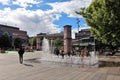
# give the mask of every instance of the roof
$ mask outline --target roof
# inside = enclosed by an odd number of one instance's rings
[[[11,28],[19,30],[19,28],[11,26],[0,24],[0,27],[4,27]]]

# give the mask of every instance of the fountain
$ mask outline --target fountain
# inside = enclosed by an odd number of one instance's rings
[[[43,62],[41,61],[47,62],[59,64],[72,65],[70,66],[78,65],[78,66],[82,65],[83,67],[83,65],[92,66],[98,63],[98,58],[95,54],[94,52],[90,52],[90,56],[86,57],[88,56],[81,57],[81,56],[74,55],[76,56],[70,56],[72,55],[69,56],[67,55],[70,51],[71,53],[72,45],[71,30],[71,26],[70,25],[66,25],[65,27],[64,25],[64,40],[63,38],[64,42],[64,54],[65,54],[64,58],[61,56],[56,56],[56,55],[52,53],[54,52],[50,50],[53,49],[52,41],[51,43],[52,47],[50,47],[49,42],[49,40],[45,38],[43,39],[43,43],[42,47],[43,45],[42,49],[43,51],[42,56],[40,61]]]
[[[98,59],[97,54],[96,56],[94,52],[90,52],[90,56],[86,57],[85,55],[85,57],[77,56],[71,56],[65,55],[63,60],[62,56],[56,56],[55,54],[51,53],[50,49],[49,40],[45,38],[43,40],[43,49],[42,47],[43,51],[42,56],[40,60],[42,63],[42,61],[47,62],[59,64],[64,65],[62,64],[67,65],[76,66],[74,65],[81,66],[85,65],[88,66],[92,66],[97,64],[98,63]]]
[[[49,42],[44,36],[43,42],[42,46],[43,44],[42,49],[43,53],[42,54],[42,60],[50,60],[51,58],[50,49]]]
[[[64,55],[65,53],[64,59],[61,55],[57,56],[54,54],[53,55],[54,45],[53,46],[52,42],[51,40],[51,45],[49,44],[49,40],[45,38],[43,39],[42,50],[43,50],[42,55],[40,59],[35,59],[31,61],[33,61],[45,63],[53,63],[61,65],[65,65],[76,66],[80,67],[81,66],[86,66],[90,67],[88,66],[92,67],[90,66],[95,67],[102,66],[106,65],[104,66],[110,66],[106,64],[110,63],[107,61],[103,61],[99,62],[101,61],[98,62],[98,57],[95,53],[95,51],[88,52],[90,53],[90,56],[85,56],[86,54],[86,52],[83,51],[83,53],[85,53],[84,56],[76,56],[78,55],[71,56],[73,55],[68,56],[68,51],[69,53],[72,49],[72,45],[71,30],[71,26],[67,25],[65,26],[64,27],[64,40],[63,38],[64,42]],[[114,62],[114,59],[112,62],[110,57],[110,62],[111,60],[110,65],[111,63],[113,64],[112,67],[115,63],[118,67],[120,64],[120,62]],[[40,48],[39,42],[40,44],[39,38],[38,40],[38,45]],[[44,36],[43,34],[42,37]],[[107,58],[106,60],[108,60]]]

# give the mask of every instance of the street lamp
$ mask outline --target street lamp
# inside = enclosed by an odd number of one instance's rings
[[[80,21],[78,17],[76,20],[77,20],[78,30],[78,34],[79,36],[79,32],[80,24],[79,26]],[[78,40],[79,48],[78,52],[80,49],[80,45],[81,41],[79,37]]]
[[[79,32],[80,24],[79,26],[80,21],[78,17],[77,19],[78,29],[78,34]]]

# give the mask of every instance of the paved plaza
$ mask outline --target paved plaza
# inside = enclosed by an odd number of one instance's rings
[[[28,61],[32,59],[40,58],[41,54],[41,52],[37,51],[35,53],[31,52],[27,53],[27,51],[24,55],[24,60],[23,64],[20,64],[18,60],[18,54],[0,54],[0,80],[120,80],[120,67],[104,67],[100,68],[86,67],[78,67],[64,66],[60,66],[50,65],[42,64],[39,62],[34,62]]]

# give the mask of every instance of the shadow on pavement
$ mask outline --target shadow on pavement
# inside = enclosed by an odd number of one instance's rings
[[[24,63],[23,65],[31,67],[35,67],[33,65]]]

